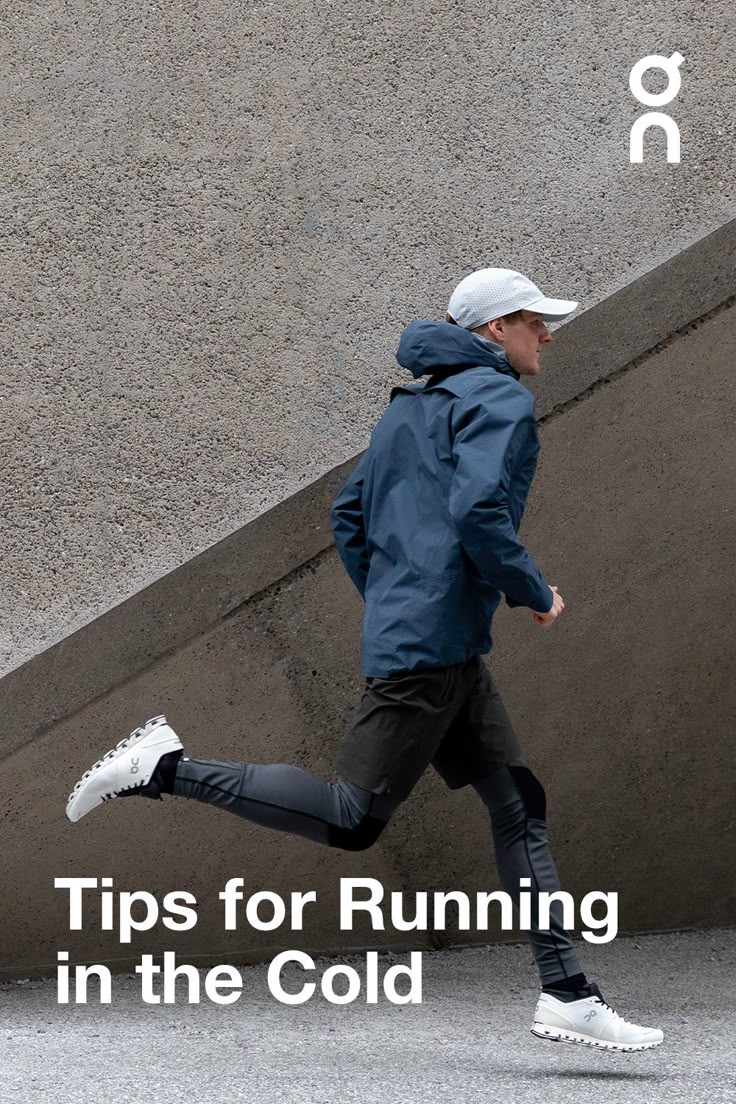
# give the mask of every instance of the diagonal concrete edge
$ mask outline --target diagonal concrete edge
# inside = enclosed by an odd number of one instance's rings
[[[736,218],[732,220],[582,314],[556,332],[554,344],[545,352],[544,371],[536,388],[538,413],[541,417],[572,399],[598,381],[609,377],[721,304],[736,292]]]
[[[332,499],[357,460],[355,456],[218,543],[0,679],[0,762],[29,744],[54,725],[126,681],[235,612],[252,597],[333,545],[328,516]],[[736,218],[560,328],[545,358],[545,372],[538,386],[537,414],[544,418],[597,383],[609,377],[723,303],[736,292]]]

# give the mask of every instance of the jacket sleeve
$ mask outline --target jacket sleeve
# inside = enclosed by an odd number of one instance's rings
[[[369,560],[364,519],[361,501],[364,475],[367,459],[367,451],[334,501],[331,513],[331,524],[336,548],[349,575],[364,599],[369,565]]]
[[[548,612],[553,603],[553,594],[547,582],[518,538],[509,512],[508,499],[511,476],[516,460],[531,446],[534,429],[533,401],[531,395],[514,383],[503,381],[492,394],[470,394],[460,406],[456,422],[453,449],[455,467],[449,501],[451,517],[464,548],[483,579],[503,592],[512,605],[529,607],[538,612]]]

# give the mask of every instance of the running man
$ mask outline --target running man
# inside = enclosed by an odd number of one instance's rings
[[[66,816],[74,822],[113,797],[173,795],[211,804],[258,824],[349,851],[370,848],[430,763],[451,789],[471,785],[489,811],[499,877],[504,890],[517,902],[522,884],[535,896],[561,888],[547,838],[545,792],[523,755],[507,713],[482,656],[491,650],[490,622],[503,594],[511,607],[528,607],[542,629],[552,626],[565,608],[557,588],[549,585],[517,536],[539,453],[533,396],[519,378],[539,374],[542,347],[552,340],[547,323],[570,315],[578,303],[546,297],[528,278],[510,269],[479,269],[461,281],[450,298],[446,322],[415,321],[402,333],[397,361],[425,383],[396,387],[357,467],[333,504],[332,524],[337,551],[366,604],[360,649],[365,686],[360,706],[337,756],[337,781],[329,782],[294,766],[190,759],[164,716],[149,720],[85,773],[69,797]],[[547,928],[533,927],[529,935],[542,986],[531,1030],[536,1036],[615,1050],[644,1050],[662,1043],[663,1031],[630,1024],[613,1011],[583,972],[557,902]]]

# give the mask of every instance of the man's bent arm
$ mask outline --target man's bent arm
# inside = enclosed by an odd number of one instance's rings
[[[367,451],[334,501],[331,513],[331,524],[336,548],[349,575],[364,599],[369,565],[369,559],[361,499]]]
[[[548,612],[553,605],[553,592],[522,543],[518,540],[508,508],[508,495],[512,468],[516,456],[529,440],[533,425],[533,403],[509,382],[508,388],[501,384],[491,398],[468,396],[457,427],[453,448],[456,465],[450,495],[450,514],[464,548],[483,579],[506,594],[514,605],[525,606],[541,613]]]

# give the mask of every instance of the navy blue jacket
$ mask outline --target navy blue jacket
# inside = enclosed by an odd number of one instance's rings
[[[451,323],[424,321],[411,323],[402,335],[396,359],[416,377],[431,374],[427,383],[394,387],[388,407],[373,430],[369,447],[334,503],[331,518],[336,547],[349,574],[366,602],[361,645],[362,675],[385,678],[400,671],[456,664],[491,650],[491,619],[504,593],[509,604],[546,612],[552,607],[553,592],[516,536],[540,452],[532,394],[522,385],[502,351],[484,339]]]

